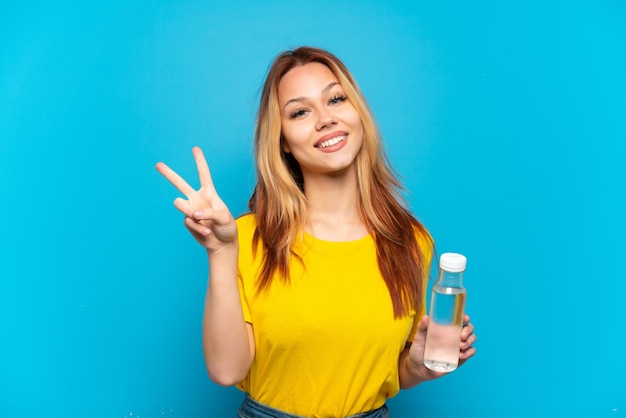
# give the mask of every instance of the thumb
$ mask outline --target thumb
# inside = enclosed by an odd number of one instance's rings
[[[428,315],[423,315],[418,324],[417,331],[415,334],[413,343],[423,347],[425,346],[426,334],[428,326],[429,320]]]

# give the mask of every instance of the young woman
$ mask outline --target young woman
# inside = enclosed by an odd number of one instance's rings
[[[208,372],[212,380],[222,385],[236,385],[247,393],[239,417],[388,417],[386,399],[421,382],[442,376],[424,367],[423,354],[428,319],[425,313],[425,291],[433,250],[432,238],[405,206],[398,193],[400,185],[388,165],[374,119],[354,79],[340,60],[328,52],[308,46],[279,54],[270,69],[262,92],[255,133],[257,184],[249,203],[250,213],[235,220],[217,194],[205,158],[197,146],[193,150],[201,185],[198,191],[163,163],[157,163],[157,170],[187,197],[175,199],[175,207],[185,215],[185,225],[197,241],[207,249],[210,269],[203,323],[203,345]],[[460,364],[475,354],[473,328],[466,315],[460,347]]]

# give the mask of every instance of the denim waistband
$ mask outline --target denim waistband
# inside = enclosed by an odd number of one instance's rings
[[[250,397],[247,394],[238,412],[238,418],[306,418],[300,416],[291,414],[268,406],[258,402]],[[384,405],[381,407],[371,411],[350,416],[344,418],[387,418],[390,416],[388,407]]]

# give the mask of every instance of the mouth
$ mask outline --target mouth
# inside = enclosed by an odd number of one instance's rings
[[[314,145],[315,148],[324,149],[335,145],[342,142],[346,139],[347,135],[339,135],[334,137]]]

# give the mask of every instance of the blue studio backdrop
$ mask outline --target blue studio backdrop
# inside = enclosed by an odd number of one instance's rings
[[[626,3],[617,0],[527,1],[268,1],[129,1],[85,2],[62,0],[54,2],[4,2],[0,10],[0,416],[10,418],[70,418],[233,417],[243,393],[211,383],[204,369],[200,335],[207,266],[204,251],[191,239],[171,201],[180,194],[153,169],[161,159],[195,182],[191,147],[201,144],[211,165],[216,187],[235,215],[243,214],[254,182],[251,140],[259,91],[271,59],[284,49],[306,44],[330,49],[348,65],[368,99],[384,135],[389,157],[403,180],[410,207],[434,234],[439,252],[458,251],[468,256],[468,309],[478,333],[477,356],[452,374],[401,393],[389,402],[394,417],[626,417],[626,366],[623,360],[624,294],[626,139]]]

